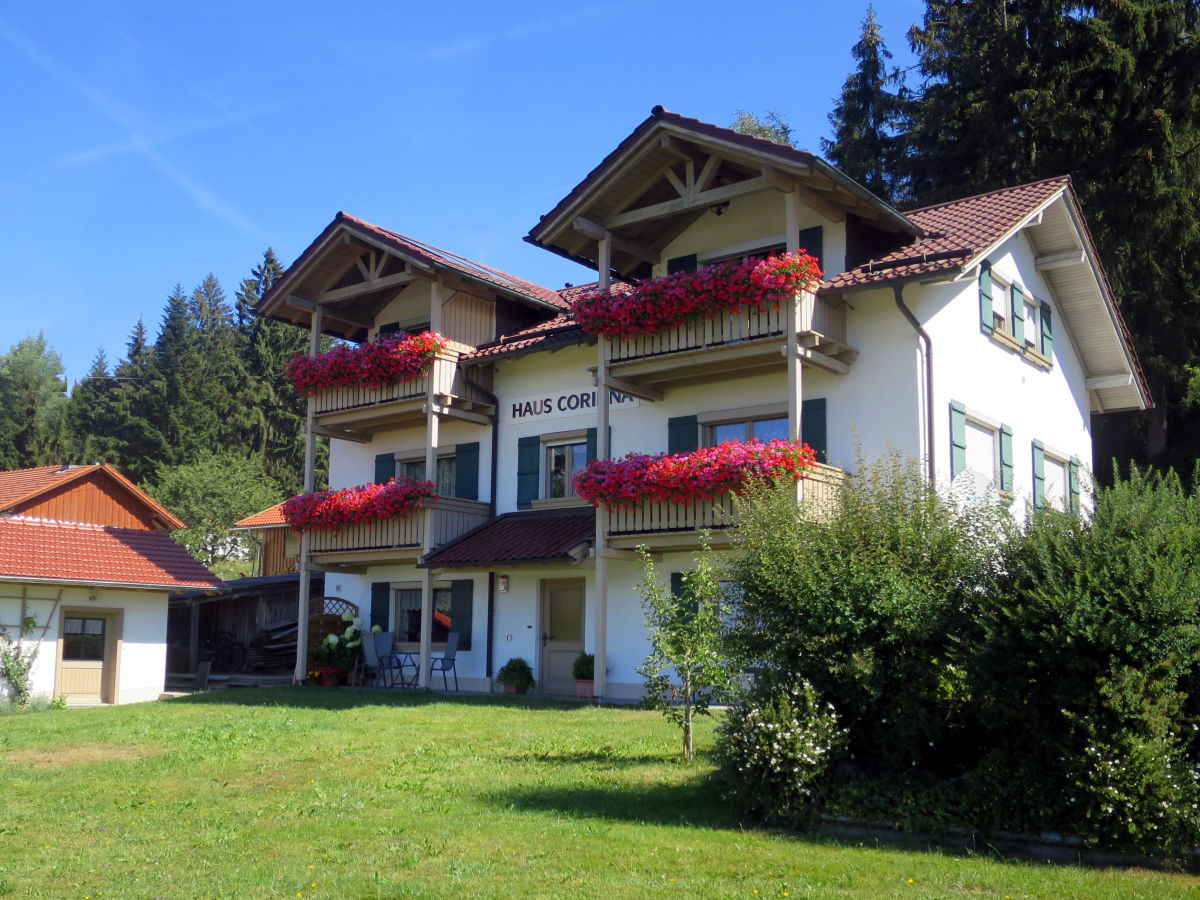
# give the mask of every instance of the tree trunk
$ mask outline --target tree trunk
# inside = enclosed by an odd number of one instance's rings
[[[690,678],[685,678],[683,686],[684,719],[683,730],[683,746],[685,762],[689,764],[693,761],[693,698]]]

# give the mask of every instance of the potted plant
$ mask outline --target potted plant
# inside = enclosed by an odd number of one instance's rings
[[[573,661],[572,670],[576,685],[577,697],[587,699],[594,698],[594,668],[595,660],[593,654],[582,652]]]
[[[325,664],[308,671],[308,677],[320,686],[326,687],[338,685],[343,674],[342,670],[333,665]]]
[[[496,681],[502,685],[506,694],[525,694],[535,683],[533,672],[529,664],[522,657],[516,657],[509,660],[496,674]]]

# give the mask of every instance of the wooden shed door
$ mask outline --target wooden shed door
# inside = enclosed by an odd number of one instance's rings
[[[68,612],[64,614],[56,693],[66,695],[72,704],[113,703],[115,666],[116,624],[113,616],[100,614]]]
[[[542,581],[541,600],[542,644],[540,683],[542,693],[574,695],[572,668],[574,660],[583,649],[584,635],[585,583],[583,579]]]

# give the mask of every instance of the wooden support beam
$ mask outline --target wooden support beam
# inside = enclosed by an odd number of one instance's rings
[[[452,418],[482,425],[492,425],[495,417],[461,409],[445,404],[436,402],[431,404],[427,403],[423,408],[423,412],[431,412],[437,416]]]
[[[1035,258],[1035,269],[1039,271],[1045,271],[1077,265],[1086,264],[1087,258],[1084,249],[1079,249],[1066,252]]]
[[[714,176],[722,160],[717,154],[713,153],[708,158],[695,181],[692,189],[696,192],[702,192],[707,189],[709,184]]]
[[[846,363],[813,349],[797,345],[795,354],[804,362],[814,367],[823,369],[834,374],[845,375],[849,373],[851,367]]]
[[[364,575],[369,572],[366,566],[326,564],[318,564],[314,563],[310,566],[311,570],[329,573],[338,573]]]
[[[659,145],[661,149],[681,160],[692,160],[693,156],[676,140],[670,136],[665,134],[660,136]]]
[[[604,384],[600,385],[598,376],[593,373],[593,385],[599,389],[604,386],[611,390],[650,401],[662,401],[664,392],[656,389],[638,384],[610,374],[604,380]]]
[[[619,214],[611,218],[605,225],[609,230],[625,226],[667,217],[690,210],[718,204],[740,196],[761,191],[772,186],[764,177],[750,177],[743,181],[693,194],[690,198],[680,198]]]
[[[326,307],[295,295],[288,295],[284,301],[286,305],[314,313],[320,311],[325,317],[369,329],[374,327],[374,319],[347,311]]]
[[[326,291],[319,295],[319,302],[324,303],[340,301],[386,289],[403,286],[421,277],[409,272],[405,272],[372,279],[353,285]]]
[[[647,245],[613,235],[602,226],[582,216],[577,216],[572,223],[573,230],[598,241],[609,236],[613,247],[638,258],[656,264],[661,260],[661,252]]]
[[[845,210],[831,201],[802,185],[796,184],[795,191],[803,203],[810,207],[831,222],[840,223],[845,219]]]
[[[796,189],[797,183],[795,179],[787,175],[774,167],[768,166],[762,166],[762,177],[767,180],[770,185],[777,190],[784,193],[790,193]]]
[[[689,189],[670,167],[665,169],[663,174],[681,198],[685,198],[689,196]]]
[[[1132,373],[1127,372],[1125,373],[1118,373],[1088,377],[1085,382],[1086,389],[1093,391],[1109,388],[1119,388],[1129,386],[1133,384],[1133,377]]]
[[[372,435],[319,426],[314,427],[315,434],[333,439],[345,440],[358,443],[369,443],[372,439]]]

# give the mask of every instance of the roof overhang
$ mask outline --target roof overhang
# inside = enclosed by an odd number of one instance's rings
[[[176,530],[185,528],[186,524],[106,462],[93,465],[72,466],[65,470],[61,476],[43,484],[21,496],[11,499],[0,506],[0,516],[41,496],[71,483],[96,474],[107,478],[129,494],[150,513],[154,521],[166,530]]]
[[[1053,292],[1055,313],[1065,329],[1083,366],[1094,412],[1144,410],[1154,405],[1149,387],[1073,187],[1068,183],[995,242],[968,259],[955,274],[956,280],[976,275],[979,265],[1019,232],[1025,232],[1035,253],[1035,267]]]
[[[924,233],[918,225],[815,155],[798,149],[680,116],[656,106],[648,117],[526,235],[526,241],[596,269],[599,237],[610,235],[612,270],[619,277],[642,277],[661,255],[661,250],[707,210],[736,197],[768,190],[799,192],[802,200],[833,220],[850,212],[883,229],[919,238]]]
[[[110,581],[101,581],[84,579],[51,578],[13,574],[0,574],[0,583],[19,583],[59,585],[77,587],[110,588],[137,590],[175,592],[183,590],[195,590],[209,592],[221,591],[220,587],[176,583],[162,584]]]
[[[502,296],[538,309],[561,312],[563,307],[552,300],[554,292],[395,233],[340,212],[255,306],[257,315],[309,328],[316,308],[322,311],[322,333],[355,342],[365,340],[374,324],[374,315],[413,283],[438,284],[483,296]]]

